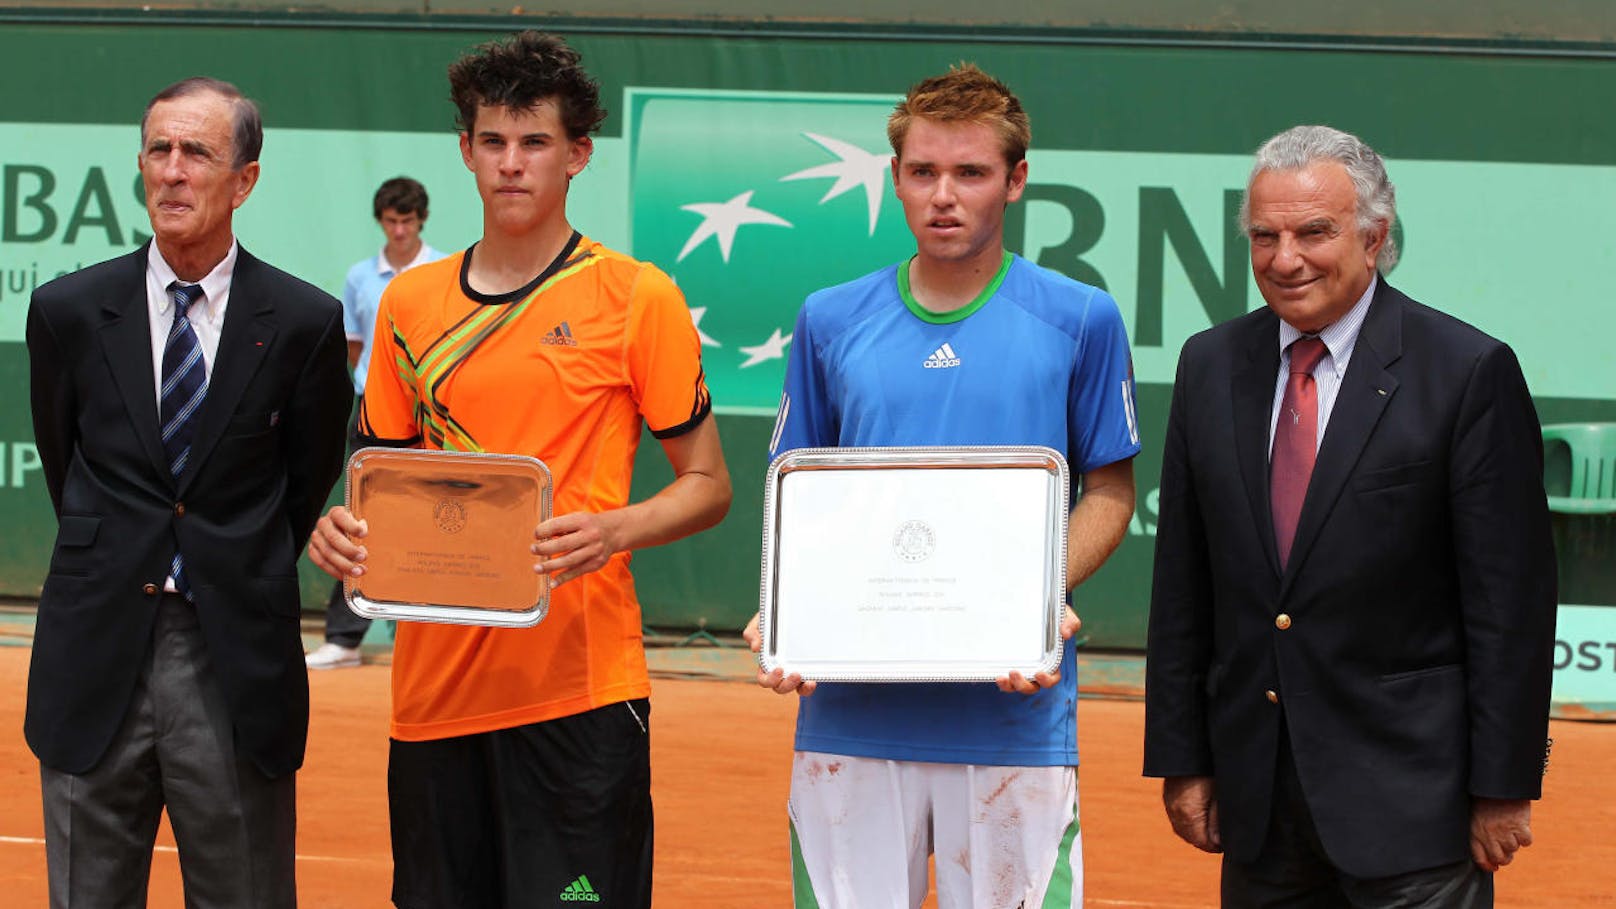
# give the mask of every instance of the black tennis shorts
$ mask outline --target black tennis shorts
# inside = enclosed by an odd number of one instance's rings
[[[640,699],[603,706],[585,713],[494,732],[424,742],[391,741],[388,783],[394,868],[393,901],[401,909],[542,909],[577,906],[583,909],[650,909],[653,837],[648,738],[649,702]]]

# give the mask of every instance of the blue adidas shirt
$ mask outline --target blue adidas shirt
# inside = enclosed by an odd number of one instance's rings
[[[786,382],[771,446],[771,457],[795,448],[942,445],[1044,445],[1064,453],[1075,475],[1131,457],[1140,452],[1128,340],[1118,307],[1108,294],[1006,253],[1004,265],[978,299],[955,313],[937,314],[923,310],[908,292],[907,262],[811,295],[799,312],[788,361]],[[1028,766],[1077,764],[1075,646],[1068,641],[1059,686],[1031,696],[1001,693],[993,683],[820,684],[813,696],[799,700],[796,749],[898,760]]]

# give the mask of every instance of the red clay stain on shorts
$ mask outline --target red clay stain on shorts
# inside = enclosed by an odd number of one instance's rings
[[[839,762],[834,762],[826,765],[825,770],[832,776],[837,775],[843,767],[843,764]]]
[[[825,768],[819,761],[806,761],[804,769],[804,775],[810,780],[817,781],[823,776]]]
[[[990,905],[1025,909],[1027,897],[1017,895],[1026,893],[1026,884],[1021,878],[1022,868],[1017,849],[1005,841],[1001,841],[996,847],[994,867],[995,871],[991,890]]]
[[[983,802],[984,807],[991,806],[1022,774],[1018,771],[1008,775],[1002,780],[998,786]]]

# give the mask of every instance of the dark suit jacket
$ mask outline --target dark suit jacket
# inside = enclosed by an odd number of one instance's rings
[[[35,440],[60,527],[41,596],[29,678],[25,734],[44,765],[78,774],[99,761],[130,704],[137,673],[149,652],[160,593],[176,545],[181,546],[213,672],[225,694],[239,749],[271,777],[294,771],[303,762],[309,697],[299,633],[300,596],[295,561],[341,468],[351,394],[340,308],[329,295],[239,250],[221,337],[185,473],[177,483],[170,476],[160,438],[145,280],[147,252],[143,249],[57,279],[34,291],[27,321]]]
[[[1165,447],[1148,651],[1145,771],[1148,776],[1214,775],[1224,849],[1236,861],[1256,860],[1269,822],[1278,737],[1284,728],[1322,843],[1335,866],[1355,876],[1379,877],[1466,860],[1471,797],[1537,798],[1544,756],[1556,605],[1555,560],[1543,487],[1540,427],[1521,372],[1510,348],[1457,320],[1415,302],[1380,280],[1323,437],[1286,571],[1279,570],[1269,505],[1268,442],[1279,357],[1277,317],[1264,308],[1190,338],[1181,355]]]

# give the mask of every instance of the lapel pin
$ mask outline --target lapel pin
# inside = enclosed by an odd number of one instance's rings
[[[1377,393],[1382,396],[1386,396],[1387,392],[1383,389],[1377,389]]]

